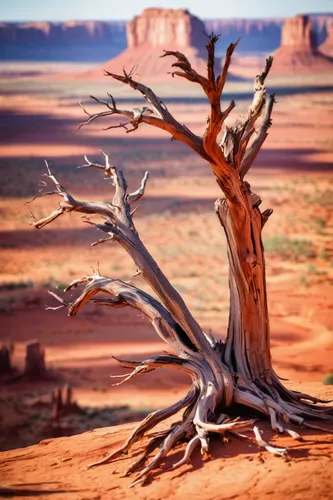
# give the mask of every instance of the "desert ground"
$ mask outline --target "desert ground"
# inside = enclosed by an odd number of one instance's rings
[[[225,338],[228,319],[228,270],[225,238],[214,211],[214,201],[222,195],[207,164],[193,153],[161,132],[143,125],[134,133],[126,134],[124,129],[102,130],[117,121],[96,121],[76,131],[80,123],[87,118],[79,105],[79,100],[92,112],[101,107],[89,99],[90,93],[103,99],[110,91],[122,107],[130,109],[142,101],[139,97],[108,78],[84,80],[76,76],[77,68],[50,66],[50,70],[12,64],[0,74],[0,177],[0,247],[1,269],[0,308],[0,337],[3,344],[14,344],[13,363],[16,370],[13,377],[0,379],[0,477],[7,488],[36,483],[38,498],[44,498],[45,483],[56,480],[51,471],[52,456],[73,452],[73,460],[85,464],[127,435],[132,424],[111,428],[107,426],[138,420],[151,411],[178,400],[187,390],[190,380],[172,371],[159,369],[116,387],[110,376],[125,372],[112,357],[140,359],[166,349],[146,320],[137,313],[127,309],[113,310],[89,305],[75,317],[68,318],[65,310],[49,311],[44,307],[57,305],[48,290],[60,293],[69,282],[98,268],[101,274],[130,281],[137,286],[146,289],[132,262],[121,248],[112,243],[90,246],[102,236],[83,222],[79,215],[63,216],[40,232],[30,224],[55,210],[58,200],[55,196],[38,197],[31,201],[40,189],[47,159],[60,182],[78,198],[97,200],[111,197],[112,187],[99,171],[75,168],[85,163],[83,155],[99,162],[103,160],[100,150],[110,155],[111,161],[125,172],[130,188],[136,190],[145,171],[150,173],[146,193],[135,216],[136,227],[149,250],[184,299],[205,331],[212,330],[214,337]],[[275,212],[264,229],[271,335],[271,350],[275,369],[291,388],[333,399],[332,388],[322,383],[333,371],[333,313],[332,306],[333,262],[333,138],[332,134],[333,74],[270,77],[267,84],[277,98],[269,136],[248,178],[253,190],[262,197],[264,208],[273,208]],[[333,498],[327,473],[333,458],[333,442],[331,437],[305,431],[308,446],[282,438],[291,448],[293,478],[284,477],[290,465],[264,453],[245,450],[242,443],[225,444],[221,452],[215,444],[210,472],[215,475],[222,468],[228,490],[223,497],[208,493],[207,498],[256,498],[267,493],[273,498],[282,498],[283,492],[277,485],[283,479],[292,498],[302,498],[321,481],[320,499]],[[207,103],[197,87],[178,84],[169,75],[163,83],[157,82],[155,89],[178,119],[198,134],[203,133],[208,113]],[[228,122],[243,116],[252,98],[252,81],[249,76],[258,73],[258,60],[237,58],[232,71],[238,78],[226,85],[225,105],[234,97],[237,105]],[[118,467],[111,464],[88,473],[87,480],[92,482],[90,498],[126,498],[119,476],[113,481],[112,471]],[[25,344],[32,339],[39,339],[44,349],[49,376],[39,381],[19,377],[24,365]],[[51,408],[51,390],[70,384],[81,412],[53,421]],[[48,464],[48,472],[42,475],[36,461],[33,467],[26,466],[30,449],[17,450],[55,437],[71,435],[101,427],[93,433],[84,434],[81,441],[51,440],[50,457],[40,453],[39,460]],[[198,481],[209,484],[197,457],[192,473],[184,475],[187,465],[170,475],[184,479],[167,496],[190,494]],[[138,498],[159,498],[162,492],[154,487],[149,493],[145,488]],[[237,473],[245,480],[237,487],[229,477],[238,465]],[[59,491],[55,498],[87,498],[82,496]],[[305,493],[301,482],[312,473],[313,481]],[[61,464],[61,474],[70,474],[70,462]],[[110,490],[97,487],[99,480],[109,483]],[[262,467],[273,471],[269,482]]]

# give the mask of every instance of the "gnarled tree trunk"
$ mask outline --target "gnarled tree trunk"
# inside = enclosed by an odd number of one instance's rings
[[[225,231],[227,242],[229,266],[230,308],[228,330],[225,351],[223,358],[227,365],[233,368],[241,377],[249,379],[256,378],[271,382],[271,366],[269,322],[267,303],[264,254],[261,236],[264,220],[257,206],[252,207],[252,197],[247,193],[249,207],[243,218],[238,217],[237,207],[231,210],[225,200],[218,200],[216,208],[220,221]]]
[[[71,303],[50,292],[73,316],[91,299],[99,306],[119,307],[134,307],[146,316],[160,337],[176,353],[154,356],[142,362],[119,360],[124,366],[132,368],[131,373],[121,376],[123,382],[138,374],[148,372],[158,367],[168,366],[188,373],[192,380],[192,387],[184,398],[170,407],[152,413],[136,428],[123,446],[92,466],[103,464],[128,451],[134,442],[160,422],[184,409],[182,420],[151,438],[142,456],[130,467],[128,474],[140,471],[133,484],[145,481],[151,472],[180,440],[188,441],[184,456],[173,467],[186,463],[196,447],[200,446],[203,454],[209,450],[209,434],[231,432],[236,436],[239,430],[252,427],[257,443],[276,455],[284,455],[287,450],[270,446],[262,440],[259,430],[252,419],[238,420],[230,409],[234,403],[249,408],[249,417],[253,409],[269,417],[274,430],[287,433],[296,439],[300,436],[287,423],[314,427],[305,420],[315,418],[327,421],[332,419],[333,408],[317,404],[326,402],[313,397],[285,389],[272,369],[266,289],[264,253],[261,236],[263,227],[271,213],[271,209],[260,212],[260,197],[253,193],[245,177],[266,138],[275,97],[266,95],[265,80],[272,63],[272,58],[268,58],[263,73],[255,78],[253,100],[246,117],[233,127],[225,127],[225,120],[235,105],[233,101],[223,112],[221,108],[221,98],[235,44],[229,45],[221,74],[215,78],[214,68],[216,36],[212,35],[207,45],[207,77],[197,74],[185,56],[178,52],[165,52],[165,56],[176,57],[174,76],[184,78],[201,86],[210,104],[210,114],[203,137],[199,137],[174,118],[160,98],[149,88],[133,79],[131,74],[106,74],[140,92],[149,105],[131,110],[118,109],[113,97],[108,101],[95,100],[107,108],[100,113],[90,114],[84,109],[89,118],[82,125],[103,117],[118,115],[128,118],[128,123],[112,124],[109,128],[123,127],[128,132],[135,131],[142,122],[162,129],[191,148],[210,164],[225,197],[216,201],[216,211],[227,238],[229,263],[230,309],[228,332],[224,342],[217,341],[202,330],[179,294],[173,287],[141,241],[133,220],[133,203],[143,196],[148,176],[146,172],[138,191],[127,193],[127,185],[123,174],[109,163],[109,158],[105,154],[105,165],[91,163],[87,158],[84,167],[103,170],[112,181],[115,191],[112,202],[88,202],[74,199],[58,181],[47,166],[47,176],[55,187],[54,193],[63,198],[55,212],[33,224],[40,229],[65,213],[76,212],[103,217],[100,224],[86,218],[86,221],[108,235],[92,245],[111,241],[118,242],[133,260],[142,276],[158,296],[158,300],[134,286],[119,280],[101,276],[97,273],[73,281],[66,290],[85,285],[81,295]],[[146,466],[146,462],[157,447],[158,452]],[[259,127],[254,126],[260,117]]]

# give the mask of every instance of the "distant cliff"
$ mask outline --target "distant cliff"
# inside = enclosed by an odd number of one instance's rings
[[[281,33],[285,18],[268,18],[266,19],[221,19],[204,21],[207,32],[213,32],[222,34],[219,44],[219,50],[224,51],[229,44],[240,38],[240,42],[236,52],[261,52],[268,53],[277,49],[281,43]],[[309,16],[312,19],[314,43],[317,45],[321,44],[327,36],[328,26],[333,22],[333,14],[314,14]]]
[[[305,15],[298,15],[292,18],[286,19],[283,25],[282,30],[281,45],[279,49],[273,54],[274,58],[272,73],[279,74],[297,73],[318,72],[329,72],[333,71],[333,60],[325,56],[318,50],[316,38],[314,31],[314,21]]]
[[[219,44],[219,50],[224,51],[230,43],[240,39],[240,41],[237,52],[268,52],[279,47],[281,36],[281,29],[284,19],[258,19],[254,20],[240,19],[228,19],[210,20],[205,22],[207,32],[222,33]]]
[[[126,48],[126,22],[74,21],[60,23],[44,22],[14,23],[0,23],[0,60],[26,60],[93,61],[101,61],[115,56]]]
[[[171,42],[181,47],[189,46],[203,48],[206,42],[203,31],[223,34],[217,48],[221,55],[229,43],[241,38],[237,53],[261,52],[266,53],[272,52],[280,46],[281,38],[281,31],[284,19],[258,19],[254,20],[240,19],[222,19],[202,21],[192,15],[190,26],[183,9],[177,10],[178,14],[170,25],[167,16],[157,22],[157,14],[165,9],[145,9],[150,14],[143,16],[137,16],[130,22],[73,21],[61,23],[43,22],[15,23],[0,23],[0,60],[37,60],[82,61],[101,62],[117,56],[127,47],[148,45],[152,47],[163,46],[168,49]],[[314,43],[319,46],[327,37],[328,27],[332,22],[333,14],[322,14],[312,15]]]
[[[169,45],[176,46],[180,49],[184,47],[194,47],[202,51],[207,43],[207,38],[204,33],[206,29],[205,24],[195,16],[191,15],[187,9],[165,9],[149,8],[144,10],[142,14],[133,18],[127,25],[127,38],[128,48],[139,47],[143,45],[147,45],[151,47],[162,47],[166,49]]]
[[[103,74],[104,69],[114,73],[121,72],[123,68],[135,68],[135,73],[153,80],[165,80],[166,74],[173,70],[172,65],[176,59],[171,57],[161,58],[164,49],[184,52],[195,70],[201,73],[207,72],[207,60],[205,46],[207,42],[204,23],[185,9],[170,9],[148,8],[127,24],[127,37],[128,47],[118,56],[104,63],[102,67],[92,70],[91,75]],[[216,62],[216,70],[221,62],[217,57]]]

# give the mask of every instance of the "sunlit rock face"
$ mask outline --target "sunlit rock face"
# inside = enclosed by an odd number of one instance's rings
[[[136,17],[127,24],[127,49],[117,57],[108,61],[103,65],[103,69],[117,73],[122,72],[123,68],[130,72],[133,68],[135,78],[145,77],[145,81],[160,80],[165,80],[173,69],[172,64],[177,60],[173,57],[163,57],[163,50],[179,51],[186,55],[195,70],[203,74],[207,74],[207,57],[206,46],[208,39],[205,33],[205,25],[201,20],[190,14],[188,10],[180,9],[162,9],[153,8],[144,10],[142,14]],[[220,69],[221,60],[216,57],[216,70]]]
[[[148,45],[151,47],[159,47],[176,46],[180,49],[187,47],[192,47],[202,49],[208,41],[204,34],[205,30],[205,26],[203,22],[196,17],[190,14],[187,10],[181,9],[160,9],[152,8],[144,10],[142,14],[136,17],[127,24],[127,37],[128,47],[139,47],[143,45]]]
[[[308,17],[304,15],[298,15],[294,17],[287,19],[284,23],[282,30],[281,47],[285,47],[292,48],[296,50],[306,50],[310,51],[314,48],[313,43],[311,38],[312,28],[312,23]]]
[[[285,21],[282,29],[281,46],[274,54],[273,74],[303,73],[324,72],[330,72],[333,68],[333,61],[326,57],[316,49],[312,28],[312,22],[307,15],[298,15]]]

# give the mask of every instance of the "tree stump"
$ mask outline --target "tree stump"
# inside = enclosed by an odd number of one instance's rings
[[[44,355],[44,351],[41,346],[40,342],[36,341],[32,341],[27,344],[26,348],[25,367],[25,374],[32,377],[39,377],[45,375],[46,371]]]

